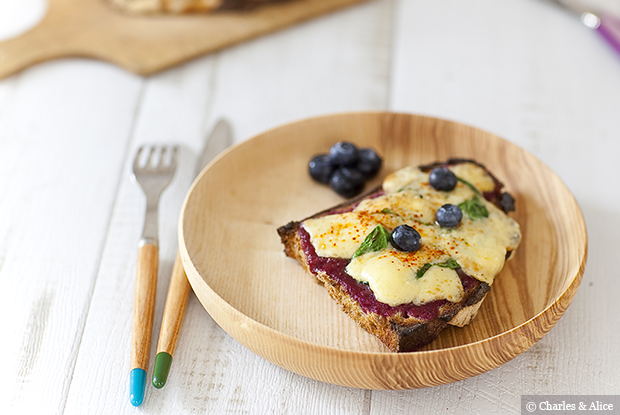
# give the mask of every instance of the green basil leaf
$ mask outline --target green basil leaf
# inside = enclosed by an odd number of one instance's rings
[[[421,279],[431,266],[437,266],[447,268],[453,269],[453,270],[458,268],[461,266],[455,260],[450,258],[444,262],[440,263],[426,263],[417,271],[416,275],[416,279]]]
[[[453,269],[453,270],[459,268],[460,266],[454,259],[450,258],[444,262],[435,264],[437,266]]]
[[[484,204],[478,197],[479,196],[475,196],[471,199],[465,201],[458,205],[461,210],[466,213],[472,221],[484,217],[488,217],[488,212]]]
[[[482,194],[474,185],[467,181],[457,176],[457,180],[465,184],[466,185],[473,191],[477,194],[479,195],[483,195]]]
[[[417,272],[416,275],[416,279],[419,279],[423,277],[426,272],[433,264],[429,263],[425,263]]]
[[[390,234],[386,228],[379,224],[373,230],[365,239],[360,246],[353,256],[352,259],[362,255],[368,252],[374,252],[379,251],[387,247],[388,245]]]

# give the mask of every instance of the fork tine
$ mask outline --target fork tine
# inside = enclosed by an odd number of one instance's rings
[[[154,167],[160,169],[173,170],[177,167],[178,151],[178,146],[161,146],[160,151],[159,165]]]
[[[135,156],[133,164],[133,170],[134,176],[151,173],[172,173],[177,169],[179,149],[178,146],[141,146],[138,150]],[[145,157],[145,152],[148,152],[146,163],[140,163]]]
[[[153,156],[156,152],[156,147],[152,146],[151,146],[146,149],[149,151],[147,159],[145,164],[145,168],[151,167],[158,167],[152,165],[153,161]]]
[[[169,149],[172,153],[170,161],[170,167],[172,168],[176,168],[178,159],[178,146],[173,146],[173,147]]]
[[[140,163],[139,163],[144,147],[140,147],[136,153],[133,163],[133,168],[134,176],[136,172],[140,167]]]

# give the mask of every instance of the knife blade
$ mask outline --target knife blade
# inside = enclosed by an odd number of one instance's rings
[[[201,154],[198,159],[195,171],[195,178],[208,164],[208,163],[230,146],[233,141],[232,126],[224,119],[220,119],[213,128]]]
[[[163,314],[154,367],[152,381],[154,388],[162,388],[166,383],[183,321],[191,288],[183,268],[179,252],[177,251]],[[233,141],[232,128],[226,120],[220,119],[213,128],[196,163],[195,172],[195,177],[218,155],[231,145]]]

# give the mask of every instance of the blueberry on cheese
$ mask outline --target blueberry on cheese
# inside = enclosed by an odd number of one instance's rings
[[[457,227],[460,223],[462,218],[462,213],[461,208],[452,204],[446,204],[437,209],[435,218],[438,225],[444,227],[449,228],[453,228]]]
[[[391,244],[397,249],[401,251],[408,252],[415,252],[421,248],[421,236],[417,230],[412,227],[408,225],[404,224],[405,225],[400,225],[395,228],[392,233],[390,239]]]
[[[456,185],[458,180],[456,176],[449,168],[445,167],[437,167],[432,170],[429,175],[429,183],[434,189],[438,190],[449,191],[453,190]]]

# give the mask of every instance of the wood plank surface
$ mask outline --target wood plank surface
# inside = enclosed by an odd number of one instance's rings
[[[12,81],[10,105],[4,106],[0,120],[0,189],[2,193],[0,200],[0,283],[4,287],[0,294],[0,313],[6,334],[0,350],[7,359],[0,382],[2,413],[62,413],[79,348],[111,215],[141,81],[113,67],[104,67],[89,61],[64,61],[36,67]],[[52,106],[59,112],[50,113]]]

